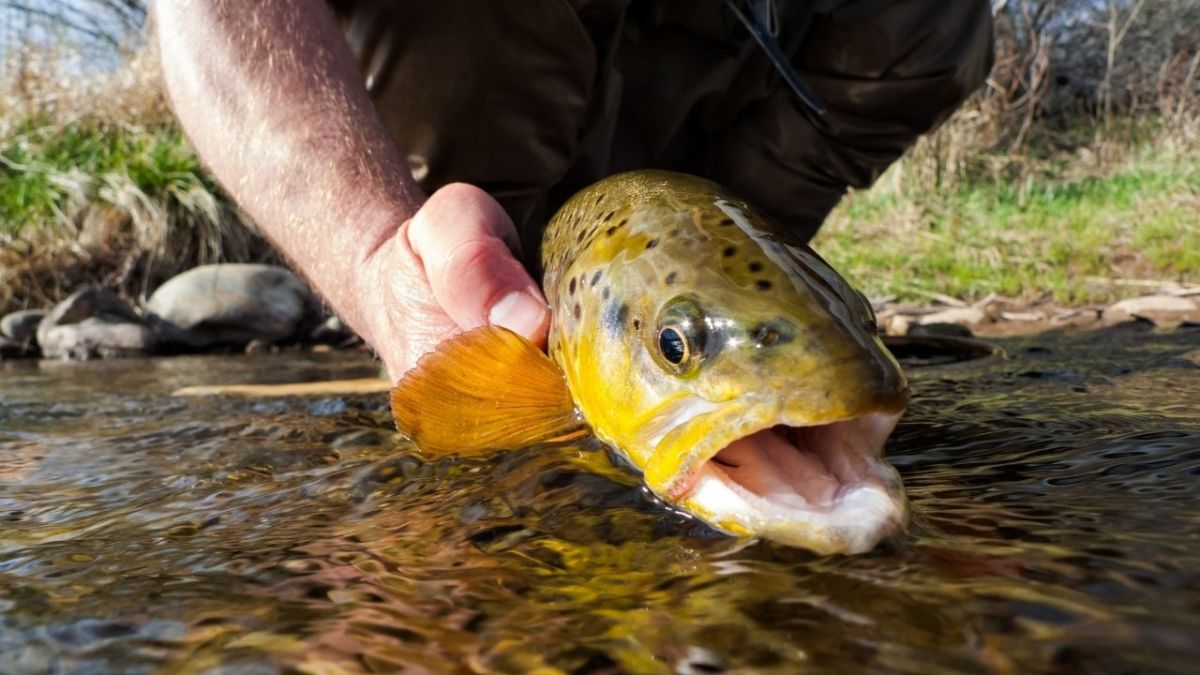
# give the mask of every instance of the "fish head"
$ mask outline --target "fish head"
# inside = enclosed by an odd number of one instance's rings
[[[728,533],[759,536],[824,554],[864,552],[905,525],[906,502],[897,472],[882,457],[883,446],[908,402],[907,384],[901,369],[879,339],[870,304],[808,246],[789,240],[746,203],[705,192],[706,199],[632,211],[630,231],[675,232],[658,247],[622,261],[609,277],[635,321],[622,340],[609,340],[609,354],[588,354],[588,372],[566,370],[581,407],[598,436],[612,444],[643,472],[646,484],[656,495]],[[588,343],[604,351],[602,336]]]
[[[720,287],[697,288],[661,301],[652,330],[645,333],[645,368],[657,368],[663,378],[661,401],[640,431],[646,484],[657,494],[727,531],[756,534],[823,553],[866,551],[906,522],[905,497],[896,471],[882,459],[883,445],[907,404],[907,385],[901,370],[876,336],[870,305],[806,248],[768,245],[792,266],[788,284],[750,294]]]

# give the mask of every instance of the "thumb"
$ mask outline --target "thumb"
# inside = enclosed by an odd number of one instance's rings
[[[434,297],[445,312],[464,330],[487,324],[504,326],[540,345],[544,344],[549,321],[549,311],[540,289],[518,261],[509,245],[518,246],[515,228],[504,210],[490,195],[477,187],[459,183],[445,186],[433,194],[409,222],[407,233],[411,248],[421,260]]]

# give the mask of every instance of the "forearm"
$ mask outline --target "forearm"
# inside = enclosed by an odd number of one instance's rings
[[[413,181],[405,161],[373,111],[352,56],[322,0],[171,0],[156,4],[156,19],[167,87],[175,111],[193,144],[228,192],[314,284],[337,311],[373,344],[371,310],[373,290],[362,271],[371,267],[373,254],[419,206],[424,197]]]

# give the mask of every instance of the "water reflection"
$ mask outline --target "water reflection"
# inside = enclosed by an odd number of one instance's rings
[[[1151,336],[1133,332],[1004,342],[1009,360],[913,370],[914,404],[888,448],[909,489],[914,516],[909,534],[864,557],[820,559],[783,547],[726,538],[660,506],[592,446],[541,447],[486,460],[425,462],[391,431],[383,400],[373,397],[269,401],[171,399],[168,392],[183,385],[365,376],[374,365],[350,356],[173,359],[85,364],[4,364],[0,373],[0,672],[201,670],[330,672],[372,670],[519,672],[542,668],[581,673],[631,672],[1060,671],[1188,670],[1200,653],[1193,636],[1200,634],[1200,365],[1200,329]]]

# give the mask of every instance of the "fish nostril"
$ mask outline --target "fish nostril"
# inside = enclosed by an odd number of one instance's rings
[[[784,320],[774,320],[757,324],[750,332],[750,336],[757,348],[769,348],[792,342],[795,338],[794,327]]]
[[[760,347],[772,347],[778,344],[781,340],[781,334],[777,329],[768,324],[761,324],[753,330],[752,336],[756,345]]]

